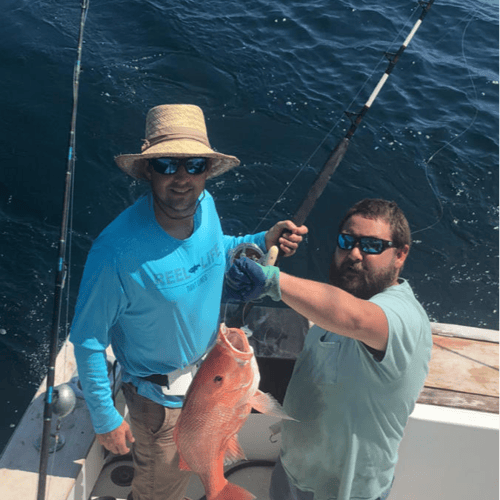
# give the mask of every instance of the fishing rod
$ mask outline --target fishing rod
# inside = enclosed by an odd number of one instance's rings
[[[419,4],[422,8],[421,14],[401,46],[396,53],[385,52],[384,55],[390,61],[383,75],[361,110],[357,113],[353,113],[345,112],[351,121],[351,125],[347,133],[337,144],[326,161],[299,207],[291,219],[295,225],[300,226],[304,224],[308,216],[312,210],[316,202],[323,192],[329,180],[339,165],[347,151],[351,140],[360,123],[371,107],[377,96],[389,77],[400,57],[421,25],[426,15],[434,2],[434,0],[425,1],[419,0]],[[228,327],[239,327],[245,324],[245,321],[254,303],[249,303],[241,304],[234,315],[225,322]],[[279,250],[274,265],[276,265],[283,252]]]
[[[336,146],[320,172],[299,208],[291,219],[295,224],[299,226],[303,224],[311,211],[315,203],[324,190],[330,178],[340,163],[344,156],[350,143],[350,141],[361,121],[369,110],[377,96],[389,77],[400,57],[408,45],[422,23],[424,18],[434,2],[434,0],[429,0],[428,2],[418,1],[422,8],[422,13],[409,34],[401,46],[396,53],[385,52],[385,56],[390,61],[383,75],[360,112],[356,113],[351,113],[345,112],[352,122],[351,126],[345,136]]]
[[[69,147],[65,182],[62,218],[59,243],[59,253],[55,283],[55,289],[49,357],[43,419],[43,426],[41,444],[37,500],[45,500],[47,476],[47,469],[50,450],[50,445],[52,418],[54,410],[55,394],[54,388],[55,378],[55,367],[57,354],[62,305],[62,295],[65,285],[67,270],[66,253],[68,234],[68,222],[70,218],[70,208],[72,204],[75,164],[75,137],[79,86],[84,27],[90,0],[82,0],[79,34],[77,49],[77,57],[74,68],[73,77],[73,103],[69,139]]]

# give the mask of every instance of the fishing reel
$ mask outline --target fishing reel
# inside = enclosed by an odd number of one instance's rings
[[[247,257],[262,265],[265,259],[265,255],[263,251],[256,244],[250,243],[241,243],[236,247],[229,252],[229,257],[230,265],[234,264],[234,261],[242,257]]]
[[[54,388],[53,393],[52,411],[58,418],[56,432],[51,432],[49,440],[49,453],[53,453],[60,450],[65,444],[66,440],[60,431],[60,423],[61,419],[67,416],[72,412],[76,405],[76,396],[75,392],[71,386],[67,384],[62,384]],[[43,437],[41,436],[34,441],[35,448],[39,451],[41,450]]]
[[[279,254],[279,250],[277,246],[272,246],[270,250],[266,253],[265,253],[256,245],[252,243],[242,243],[229,252],[229,266],[231,266],[235,261],[241,257],[247,257],[264,266],[271,265],[275,265]]]
[[[267,259],[266,260],[266,255],[256,244],[250,243],[241,243],[229,252],[229,257],[225,273],[225,281],[224,286],[225,290],[227,286],[227,273],[235,261],[243,257],[246,257],[264,266]],[[228,322],[226,317],[229,304],[232,300],[228,299],[224,299],[224,292],[222,301],[226,303],[224,315],[224,321]],[[235,326],[230,320],[229,326]]]
[[[76,396],[75,392],[71,386],[67,384],[62,384],[54,388],[54,397],[52,409],[53,413],[57,415],[59,419],[64,418],[72,412],[76,405]]]

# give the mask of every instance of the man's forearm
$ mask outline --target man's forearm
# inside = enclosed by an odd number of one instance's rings
[[[387,345],[388,331],[387,319],[381,308],[375,304],[365,300],[359,299],[348,293],[336,287],[326,284],[296,277],[280,272],[280,285],[282,297],[282,301],[320,327],[338,334],[359,340],[378,350],[385,350]]]

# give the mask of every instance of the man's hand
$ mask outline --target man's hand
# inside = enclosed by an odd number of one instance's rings
[[[267,231],[265,238],[267,251],[274,245],[278,246],[285,256],[290,256],[294,254],[303,239],[303,235],[307,234],[308,228],[303,225],[299,227],[295,225],[292,221],[288,220],[284,221],[280,221]]]
[[[279,280],[279,268],[272,266],[263,266],[246,257],[241,257],[235,261],[226,274],[226,278],[224,296],[226,301],[246,302],[261,298],[267,295],[276,301],[281,300],[281,294]]]
[[[119,455],[123,455],[129,453],[130,450],[127,446],[126,441],[133,443],[135,440],[132,434],[129,424],[124,419],[122,424],[117,428],[107,433],[97,435],[98,442],[108,450],[113,453]]]

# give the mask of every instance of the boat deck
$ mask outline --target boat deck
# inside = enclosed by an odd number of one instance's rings
[[[465,338],[458,338],[436,333],[433,336],[433,350],[427,379],[418,401],[419,403],[474,410],[498,414],[499,410],[499,343]]]

